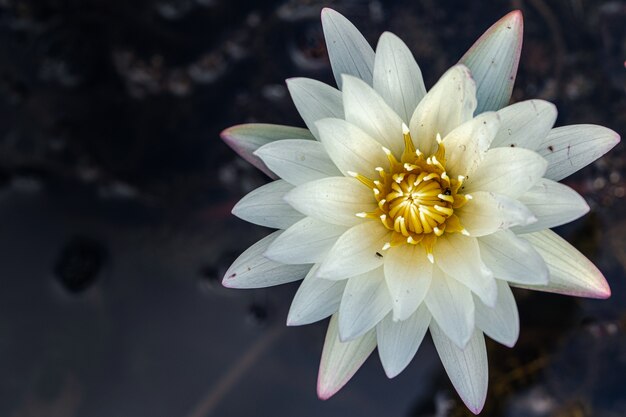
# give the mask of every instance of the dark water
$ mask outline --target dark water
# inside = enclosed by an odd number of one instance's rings
[[[315,394],[316,374],[326,323],[290,329],[283,326],[295,285],[255,291],[226,290],[219,285],[222,273],[236,255],[268,231],[233,218],[228,212],[237,199],[267,179],[234,155],[218,138],[219,131],[233,124],[256,121],[301,125],[282,80],[291,76],[308,76],[332,83],[319,20],[320,1],[173,0],[153,1],[53,0],[1,0],[0,5],[0,291],[0,415],[12,417],[121,416],[459,416],[467,414],[447,380],[430,341],[426,340],[408,370],[389,382],[376,358],[370,359],[346,388],[328,402],[319,401]],[[559,231],[603,269],[614,293],[610,300],[599,301],[517,291],[523,330],[514,350],[490,343],[490,392],[483,416],[626,416],[626,277],[625,152],[621,144],[611,154],[564,181],[585,196],[593,212]],[[356,24],[373,44],[384,29],[400,34],[414,52],[429,86],[485,29],[512,8],[521,8],[525,16],[524,49],[513,100],[540,97],[557,103],[560,113],[557,125],[595,122],[626,133],[626,3],[618,1],[564,0],[520,0],[485,2],[344,0],[331,3]]]

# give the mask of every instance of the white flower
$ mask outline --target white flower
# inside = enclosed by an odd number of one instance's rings
[[[428,328],[450,379],[467,406],[476,414],[482,409],[487,391],[488,367],[483,333],[506,346],[514,346],[519,334],[518,313],[510,286],[605,299],[611,291],[599,270],[567,242],[548,229],[576,219],[589,211],[586,202],[572,189],[556,182],[600,157],[619,142],[618,134],[601,126],[581,125],[554,128],[556,108],[545,100],[531,100],[508,106],[521,48],[522,14],[512,11],[488,30],[456,65],[427,92],[419,68],[406,45],[392,33],[382,34],[375,53],[350,21],[331,9],[322,11],[322,21],[333,71],[340,90],[311,79],[300,78],[287,80],[291,96],[309,130],[275,125],[241,125],[226,130],[222,137],[244,157],[279,179],[250,193],[235,206],[232,213],[252,223],[279,229],[244,252],[227,271],[223,285],[236,288],[258,288],[304,279],[292,303],[287,325],[309,324],[332,315],[322,355],[317,394],[324,399],[333,395],[350,379],[376,346],[385,371],[390,378],[400,373],[413,358]]]

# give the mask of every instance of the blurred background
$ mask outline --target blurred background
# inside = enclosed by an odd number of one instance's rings
[[[220,142],[219,132],[230,125],[256,121],[303,126],[285,88],[284,78],[307,75],[333,84],[319,20],[320,8],[328,5],[347,15],[373,45],[384,29],[400,34],[414,53],[429,87],[495,21],[512,9],[522,9],[525,19],[524,45],[513,101],[539,97],[556,103],[560,112],[557,124],[596,123],[626,133],[626,2],[611,0],[391,1],[237,0],[0,0],[0,416],[33,417],[380,416],[462,416],[468,414],[452,389],[428,336],[409,369],[389,382],[375,354],[339,394],[324,403],[315,396],[316,377],[326,322],[298,328],[285,328],[286,313],[297,284],[268,289],[239,291],[220,287],[221,276],[237,255],[269,231],[234,218],[229,211],[241,196],[269,180]],[[521,338],[513,350],[489,342],[490,390],[483,416],[538,417],[626,416],[626,174],[624,145],[619,145],[611,154],[563,181],[586,197],[592,213],[558,231],[603,269],[614,293],[610,300],[589,300],[517,290],[522,324]]]

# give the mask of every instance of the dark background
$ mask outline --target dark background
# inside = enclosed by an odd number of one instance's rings
[[[284,78],[303,75],[333,83],[318,16],[322,6],[332,6],[352,20],[373,45],[383,30],[391,30],[404,39],[414,53],[429,87],[497,18],[518,7],[525,15],[524,47],[513,101],[539,97],[556,103],[560,112],[557,124],[602,123],[622,134],[626,131],[626,3],[619,1],[564,0],[456,1],[449,0],[375,1],[348,0],[325,3],[309,0],[266,1],[222,0],[0,0],[0,415],[9,417],[264,416],[460,416],[468,414],[449,384],[428,337],[407,371],[389,382],[376,357],[371,358],[344,390],[327,402],[319,401],[315,393],[316,376],[326,323],[290,329],[283,324],[296,284],[264,290],[227,290],[219,285],[223,272],[240,252],[269,231],[231,217],[230,209],[240,196],[268,180],[221,143],[219,132],[230,125],[254,121],[302,125],[285,89]],[[489,342],[490,388],[484,416],[626,416],[626,238],[624,146],[620,145],[606,157],[565,180],[589,201],[591,214],[559,230],[604,271],[613,290],[612,298],[602,302],[517,290],[522,322],[521,338],[513,350]]]

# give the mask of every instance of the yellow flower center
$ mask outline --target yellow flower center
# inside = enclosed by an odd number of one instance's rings
[[[383,148],[389,160],[389,170],[378,166],[379,179],[373,180],[356,173],[349,173],[371,189],[377,204],[376,210],[366,213],[357,213],[358,217],[379,219],[386,228],[393,232],[392,238],[383,249],[405,243],[423,245],[432,261],[432,249],[437,237],[441,236],[445,233],[467,233],[453,211],[465,204],[472,196],[459,193],[464,177],[450,178],[446,172],[445,148],[439,135],[437,135],[438,150],[431,156],[427,157],[414,147],[408,128],[403,126],[405,148],[399,162],[388,149]]]

